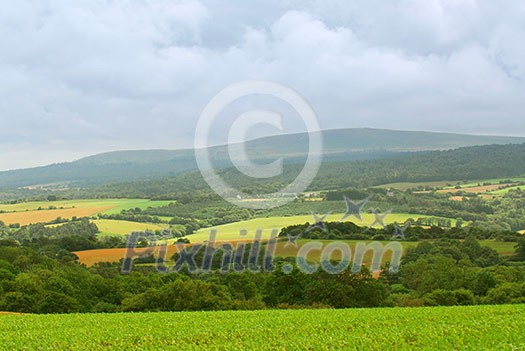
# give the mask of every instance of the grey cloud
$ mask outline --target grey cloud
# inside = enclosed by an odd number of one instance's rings
[[[1,0],[0,27],[0,145],[5,151],[0,158],[0,169],[28,166],[72,159],[94,153],[116,149],[189,147],[193,144],[192,136],[198,116],[211,97],[226,86],[239,80],[270,79],[289,85],[305,96],[317,112],[324,128],[347,127],[369,127],[434,130],[492,134],[525,135],[523,112],[525,108],[525,46],[521,43],[525,33],[525,6],[519,2],[461,1],[338,1],[193,1],[35,1],[9,2]]]

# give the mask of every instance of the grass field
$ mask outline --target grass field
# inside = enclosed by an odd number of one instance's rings
[[[281,310],[159,313],[60,315],[0,315],[0,344],[4,350],[222,350],[414,350],[525,350],[525,305],[490,306],[355,309],[337,310]]]
[[[131,233],[131,232],[163,230],[168,226],[162,225],[146,223],[133,222],[129,221],[113,220],[93,220],[92,222],[98,227],[102,235],[127,235]]]
[[[280,229],[288,226],[307,223],[313,223],[314,219],[311,215],[303,215],[299,216],[272,217],[264,218],[257,218],[248,220],[214,227],[218,230],[217,240],[227,240],[231,241],[240,240],[245,240],[253,238],[257,229],[262,229],[264,239],[269,237],[272,229]],[[415,220],[420,217],[431,218],[436,218],[438,217],[428,216],[418,214],[392,213],[385,218],[385,224],[395,223],[393,222],[403,223],[410,218]],[[207,240],[210,232],[210,228],[198,230],[195,234],[186,237],[193,243],[200,242]],[[362,214],[363,223],[353,216],[346,219],[346,221],[351,221],[361,226],[367,226],[373,223],[374,219],[374,214]],[[325,218],[324,222],[334,222],[338,221],[342,218],[343,214],[331,214]],[[241,230],[248,230],[247,236],[239,236]],[[452,225],[455,225],[455,220],[452,220]]]
[[[0,204],[0,210],[8,213],[0,213],[0,220],[7,224],[18,223],[22,225],[52,221],[58,217],[70,219],[74,216],[78,217],[91,216],[99,213],[108,214],[115,214],[119,213],[124,209],[137,208],[145,209],[149,207],[158,207],[167,205],[172,201],[153,201],[146,199],[97,199],[95,200],[83,200],[30,202],[17,204]],[[49,209],[50,205],[57,209]]]

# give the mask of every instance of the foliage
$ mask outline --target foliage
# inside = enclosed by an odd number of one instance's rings
[[[430,349],[441,350],[449,349],[484,350],[517,350],[525,348],[525,305],[508,306],[469,306],[438,308],[432,307],[418,308],[332,310],[276,310],[211,312],[151,313],[48,316],[28,315],[23,316],[11,315],[0,316],[0,344],[10,349],[68,350],[127,349],[227,350],[268,350],[301,349],[322,350],[326,349],[363,350],[393,349],[398,350]]]

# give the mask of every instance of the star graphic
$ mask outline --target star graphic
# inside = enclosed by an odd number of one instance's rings
[[[394,232],[393,239],[400,239],[404,240],[405,238],[405,231],[410,227],[411,223],[412,222],[408,221],[402,226],[404,227],[400,227],[397,222],[395,223],[394,224],[395,234]]]
[[[313,219],[313,223],[315,224],[310,225],[306,230],[306,232],[313,231],[311,230],[319,229],[324,232],[326,233],[328,232],[326,227],[325,220],[325,218],[332,212],[329,212],[322,216],[317,215],[315,212],[311,211],[311,212]]]
[[[301,234],[294,236],[291,235],[287,233],[287,237],[288,241],[287,242],[284,246],[285,248],[291,245],[297,248],[298,247],[297,240],[297,239],[301,237]]]
[[[378,225],[382,227],[383,228],[385,227],[385,223],[384,222],[387,216],[391,214],[392,210],[389,210],[383,213],[378,212],[378,210],[376,209],[371,209],[372,212],[374,216],[374,220],[370,225],[369,227],[373,227],[376,225]]]
[[[343,217],[342,216],[341,221],[351,216],[355,216],[358,220],[362,222],[362,218],[361,213],[364,207],[369,201],[372,197],[372,195],[364,199],[359,201],[355,201],[351,199],[350,200],[347,196],[343,195],[347,208],[347,210]]]

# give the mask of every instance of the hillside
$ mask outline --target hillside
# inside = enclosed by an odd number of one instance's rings
[[[150,150],[110,152],[92,156],[76,161],[28,169],[0,172],[0,189],[8,189],[28,186],[52,184],[66,184],[70,186],[83,186],[125,181],[156,179],[162,177],[170,176],[197,169],[192,149],[183,150]],[[366,160],[395,157],[412,152],[453,149],[465,146],[497,144],[524,143],[525,138],[463,135],[459,134],[363,129],[341,129],[323,131],[324,145],[323,155],[325,161],[335,161]],[[301,163],[305,157],[308,147],[308,135],[304,133],[275,136],[256,139],[248,142],[246,148],[251,158],[259,162],[272,161],[279,157],[283,157],[287,163]],[[224,168],[231,166],[228,156],[226,146],[219,146],[209,149],[216,166]]]
[[[452,150],[428,152],[397,156],[393,154],[384,159],[341,161],[326,159],[308,190],[314,191],[349,188],[347,187],[364,188],[399,182],[456,181],[489,179],[511,177],[521,177],[525,175],[525,144],[514,144],[510,145],[493,145],[466,147]],[[178,198],[183,193],[191,193],[191,197],[198,197],[197,191],[210,191],[199,171],[191,171],[182,174],[162,177],[158,179],[146,179],[116,182],[109,184],[97,185],[83,191],[75,191],[69,195],[74,196],[92,197],[94,196],[139,198],[159,197],[169,199]],[[274,192],[282,188],[283,184],[290,184],[302,169],[303,164],[292,164],[284,166],[284,173],[278,177],[256,180],[245,176],[232,167],[219,171],[226,181],[245,192],[253,194]]]

